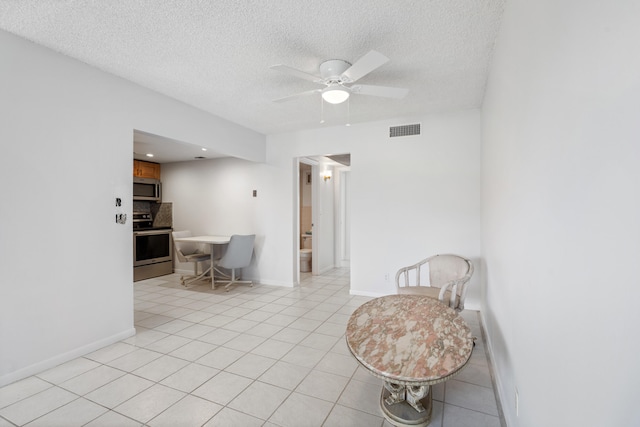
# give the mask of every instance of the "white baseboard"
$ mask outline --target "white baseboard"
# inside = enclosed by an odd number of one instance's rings
[[[294,287],[294,286],[293,282],[287,283],[283,283],[282,281],[278,281],[265,279],[262,279],[258,281],[254,280],[254,283],[262,285],[272,286],[285,287],[291,288]]]
[[[294,287],[294,282],[284,283],[279,280],[262,279],[258,279],[248,276],[242,276],[242,280],[252,280],[256,284],[273,286],[290,287]],[[174,274],[179,275],[193,275],[193,269],[174,269]]]
[[[104,347],[135,335],[136,332],[134,328],[131,328],[111,336],[61,354],[45,360],[6,374],[0,377],[0,387],[28,377],[37,374],[66,362],[85,355]]]
[[[505,401],[504,397],[505,395],[503,385],[496,369],[494,353],[492,348],[492,344],[486,329],[486,320],[482,310],[478,310],[480,314],[482,332],[485,338],[486,350],[488,354],[491,373],[492,378],[495,385],[494,390],[498,406],[499,415],[508,427],[514,425],[510,419],[510,413],[503,410]]]
[[[350,292],[349,290],[350,295],[364,296],[369,297],[373,297],[375,298],[385,296],[390,294],[386,293],[388,294],[382,293],[377,293],[373,292],[361,291],[350,289]]]
[[[185,275],[193,275],[193,268],[189,269],[175,269],[174,267],[174,274]]]

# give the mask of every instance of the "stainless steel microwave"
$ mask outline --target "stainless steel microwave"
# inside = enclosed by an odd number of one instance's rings
[[[157,179],[143,178],[133,178],[133,200],[142,201],[148,201],[161,202],[162,196],[161,182]]]

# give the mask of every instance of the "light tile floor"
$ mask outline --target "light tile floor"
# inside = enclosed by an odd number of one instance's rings
[[[392,427],[384,420],[379,407],[380,381],[359,366],[347,349],[344,338],[345,327],[351,313],[370,298],[349,295],[349,269],[336,269],[322,276],[303,275],[302,285],[296,289],[261,285],[236,287],[229,292],[202,284],[186,289],[180,286],[177,274],[135,283],[135,336],[31,377],[0,388],[0,426],[144,426],[268,427],[335,426]],[[433,427],[504,427],[495,397],[477,312],[466,310],[463,315],[478,340],[470,362],[461,374],[446,383],[434,386]]]

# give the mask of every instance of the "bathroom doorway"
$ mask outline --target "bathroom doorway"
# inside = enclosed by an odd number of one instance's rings
[[[350,153],[339,155],[309,156],[296,159],[297,184],[297,223],[295,227],[295,248],[298,283],[300,279],[310,275],[321,275],[333,269],[341,267],[349,267],[350,235],[349,213]]]
[[[314,223],[316,215],[314,207],[317,189],[318,161],[311,158],[301,158],[299,162],[298,197],[298,247],[299,271],[301,276],[318,273],[318,258],[314,256],[314,236]]]

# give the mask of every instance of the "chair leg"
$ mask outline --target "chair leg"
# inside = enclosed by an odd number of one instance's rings
[[[247,281],[237,280],[235,275],[236,273],[236,269],[231,269],[231,280],[226,284],[225,289],[228,292],[230,289],[230,287],[236,284],[247,284],[251,286],[253,286],[253,282],[251,281]]]
[[[199,274],[198,271],[198,263],[194,261],[194,273],[193,275],[181,276],[181,284],[186,287],[191,284],[197,282],[195,281],[201,280],[206,278],[205,276],[209,269],[205,270],[203,266],[203,272]]]

